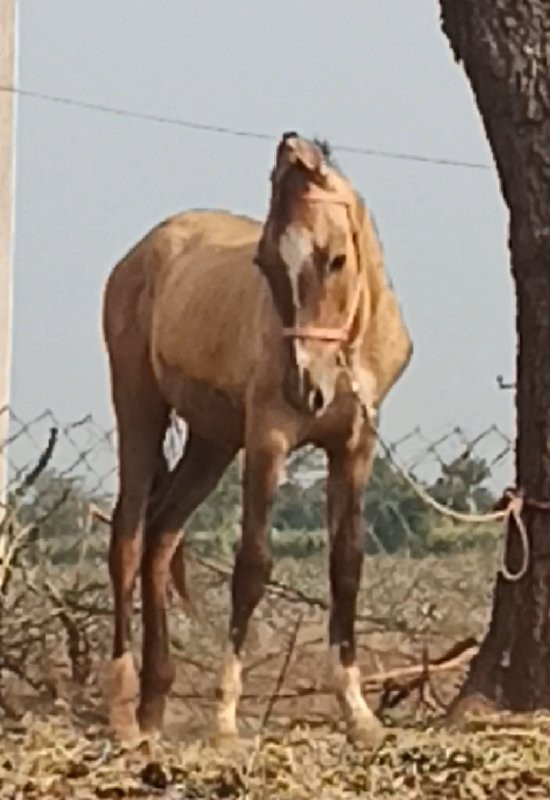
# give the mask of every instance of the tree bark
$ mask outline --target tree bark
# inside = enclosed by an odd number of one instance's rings
[[[531,501],[550,501],[550,0],[440,0],[442,26],[457,61],[462,63],[470,83],[494,157],[503,196],[509,211],[509,240],[512,273],[516,286],[518,342],[516,396],[517,426],[516,457],[517,484],[526,498],[523,515],[531,547],[528,574],[516,584],[508,584],[500,575],[495,588],[492,623],[459,697],[463,700],[478,693],[515,711],[550,709],[550,511],[535,507]],[[508,558],[512,567],[518,562],[517,539],[511,530]]]

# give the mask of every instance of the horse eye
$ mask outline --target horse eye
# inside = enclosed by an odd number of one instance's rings
[[[329,272],[335,272],[340,271],[344,267],[346,260],[345,254],[341,254],[336,256],[330,261],[329,266]]]

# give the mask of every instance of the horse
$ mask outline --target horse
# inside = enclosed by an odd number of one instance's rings
[[[170,577],[185,596],[182,538],[185,521],[214,489],[226,469],[238,454],[243,455],[241,536],[233,567],[228,641],[217,688],[215,735],[222,740],[238,738],[237,713],[242,687],[242,651],[250,618],[265,592],[272,564],[269,543],[271,508],[281,471],[289,454],[307,444],[323,449],[327,456],[327,516],[331,602],[327,627],[335,693],[345,716],[350,739],[374,747],[383,735],[383,727],[362,696],[354,627],[363,556],[362,496],[371,472],[380,404],[411,361],[412,342],[385,270],[380,242],[366,204],[335,162],[328,144],[287,132],[278,140],[270,180],[269,210],[264,222],[220,210],[191,210],[172,216],[152,228],[113,268],[104,285],[102,317],[118,443],[118,493],[113,512],[108,561],[114,602],[114,634],[110,671],[109,726],[122,739],[161,729],[167,696],[175,677],[167,630],[166,594]],[[178,463],[169,471],[161,447],[172,414],[185,421],[187,433],[184,451]],[[143,641],[141,674],[138,678],[131,650],[132,595],[138,573],[141,579]]]

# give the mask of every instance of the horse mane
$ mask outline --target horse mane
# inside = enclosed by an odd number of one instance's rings
[[[361,271],[365,276],[368,284],[371,301],[371,314],[375,311],[381,296],[387,288],[387,281],[384,269],[384,262],[382,248],[377,229],[370,212],[363,200],[357,195],[356,219],[357,223],[357,235],[356,239]]]
[[[312,142],[318,147],[322,154],[328,166],[336,170],[341,173],[341,170],[334,156],[333,148],[328,140],[315,137]]]
[[[356,200],[357,245],[359,249],[361,271],[366,275],[372,300],[372,309],[376,307],[379,298],[387,285],[384,269],[383,253],[378,228],[374,218],[367,206],[364,197],[351,183],[335,158],[333,148],[328,140],[315,137],[313,140],[315,144],[321,151],[328,167],[336,172],[349,186]]]

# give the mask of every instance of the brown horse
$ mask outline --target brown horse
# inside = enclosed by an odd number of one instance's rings
[[[161,727],[166,695],[174,679],[166,623],[166,588],[171,573],[182,593],[181,529],[186,519],[211,492],[238,451],[244,447],[242,536],[234,567],[228,649],[220,679],[217,731],[221,737],[237,736],[236,712],[241,689],[241,653],[250,617],[263,594],[270,574],[270,511],[281,468],[289,452],[310,442],[328,453],[327,513],[330,548],[331,607],[328,638],[334,658],[335,690],[347,718],[350,736],[372,745],[381,738],[381,726],[362,698],[353,627],[363,558],[361,500],[371,466],[377,408],[408,363],[413,350],[395,298],[385,278],[380,246],[369,214],[353,188],[333,163],[327,146],[288,133],[281,138],[271,176],[270,208],[265,224],[220,211],[187,212],[171,218],[151,230],[114,268],[105,287],[103,318],[118,433],[119,492],[113,517],[109,562],[114,595],[114,628],[110,720],[115,732],[122,737]],[[143,653],[139,683],[130,648],[130,617],[134,582],[141,569]],[[184,454],[170,473],[161,448],[172,411],[187,422],[188,432]]]

